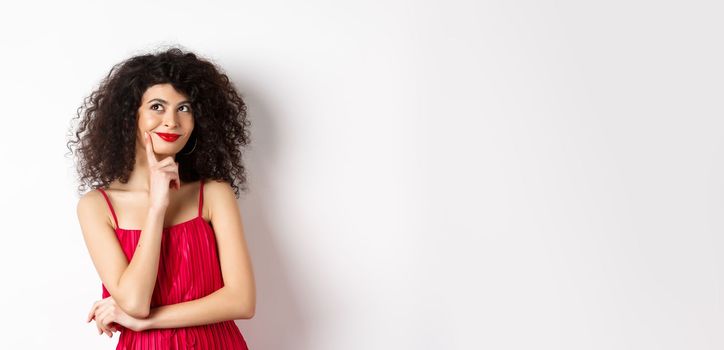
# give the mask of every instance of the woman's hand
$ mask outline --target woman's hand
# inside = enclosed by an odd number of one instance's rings
[[[113,298],[110,295],[109,297],[96,301],[93,305],[88,316],[87,323],[95,319],[99,334],[105,333],[110,337],[112,337],[113,332],[120,331],[121,327],[125,327],[134,331],[142,331],[148,328],[148,319],[138,319],[130,316],[126,313],[118,306]]]
[[[150,205],[155,208],[166,208],[169,203],[169,188],[180,189],[180,178],[178,172],[178,163],[174,161],[173,157],[167,157],[161,160],[157,159],[152,147],[151,133],[145,132],[145,144],[150,180]]]

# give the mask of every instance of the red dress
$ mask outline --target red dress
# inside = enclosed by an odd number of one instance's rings
[[[194,218],[178,224],[163,228],[160,252],[159,268],[150,306],[154,307],[184,302],[201,298],[223,287],[223,281],[218,257],[214,230],[202,216],[203,194],[203,180],[200,180],[198,216]],[[247,346],[244,338],[233,320],[228,320],[222,322],[198,326],[147,330],[138,332],[120,326],[120,335],[116,349],[242,349],[246,350]],[[140,237],[141,229],[124,229],[118,227],[118,221],[109,197],[103,189],[99,188],[107,202],[116,224],[116,235],[128,260],[131,260]],[[102,298],[111,296],[102,283]]]

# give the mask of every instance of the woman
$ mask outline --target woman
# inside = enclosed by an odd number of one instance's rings
[[[114,66],[96,90],[92,92],[78,111],[79,124],[69,148],[75,145],[82,193],[87,183],[91,188],[78,202],[77,213],[85,243],[102,283],[102,299],[93,303],[87,321],[95,320],[99,334],[121,332],[116,349],[247,349],[245,340],[233,320],[253,318],[255,307],[255,282],[238,206],[239,185],[246,192],[246,172],[241,160],[241,148],[249,143],[249,123],[244,102],[225,74],[213,64],[192,53],[173,48],[163,52],[132,57]]]

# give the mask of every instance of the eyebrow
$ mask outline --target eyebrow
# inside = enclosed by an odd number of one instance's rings
[[[165,105],[168,105],[168,102],[160,98],[154,98],[150,100],[146,103],[150,103],[154,101],[157,101]],[[176,105],[180,105],[186,103],[190,103],[190,101],[186,100],[180,102]]]

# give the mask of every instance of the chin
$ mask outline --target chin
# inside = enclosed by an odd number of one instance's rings
[[[170,150],[160,149],[156,149],[153,151],[157,154],[165,156],[172,156],[178,154],[180,150]]]

